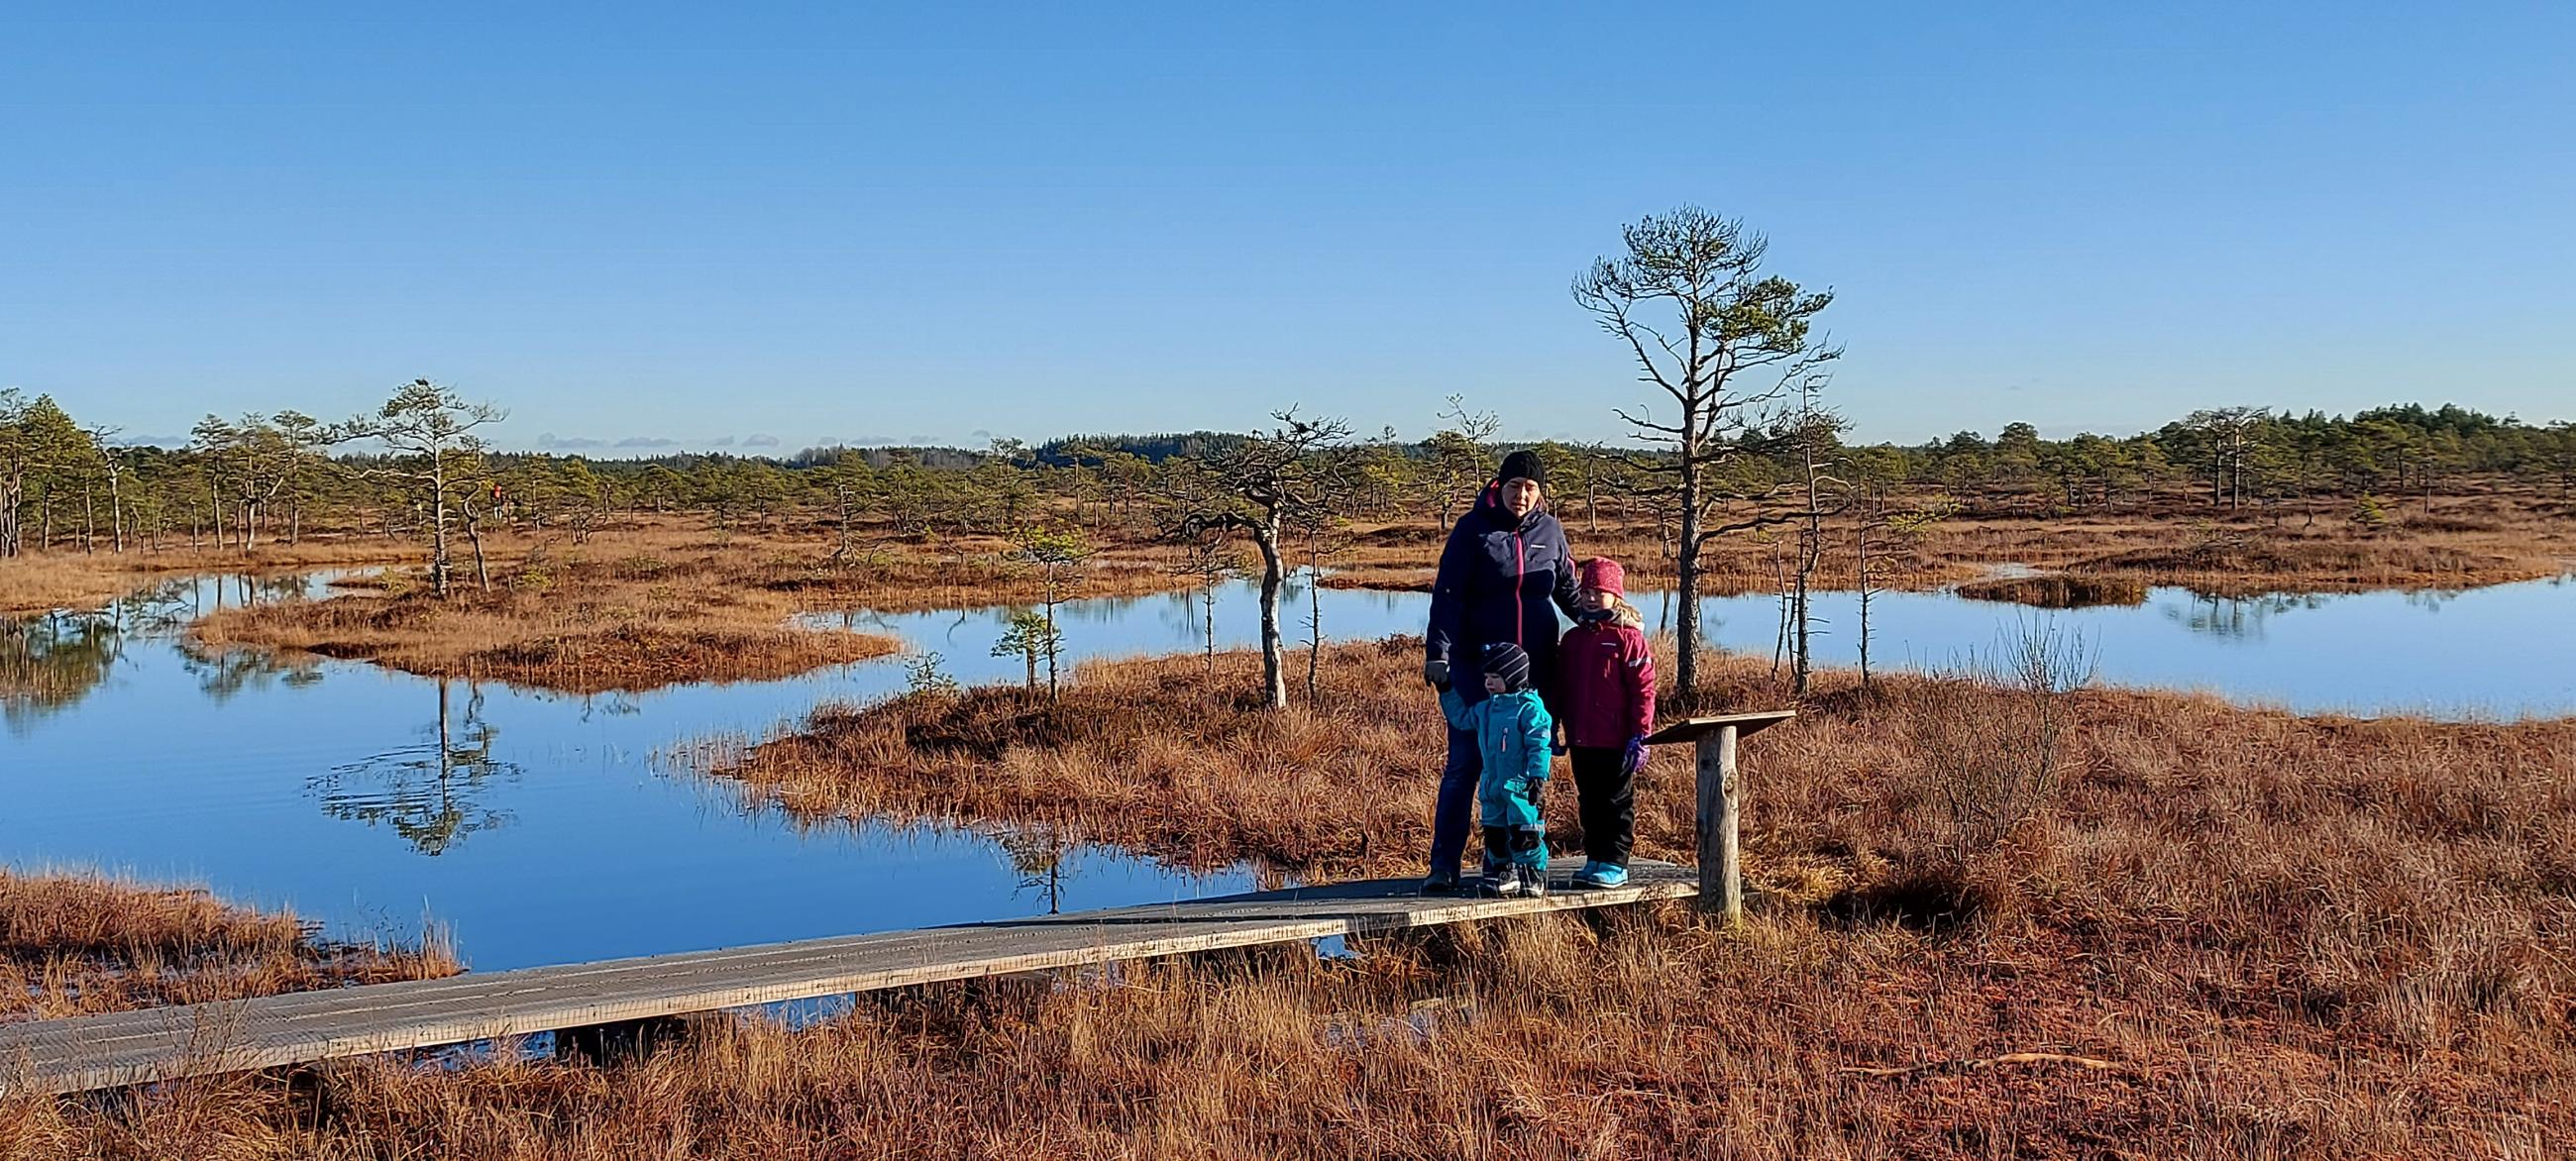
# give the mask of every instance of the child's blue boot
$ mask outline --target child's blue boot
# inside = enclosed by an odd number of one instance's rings
[[[1629,882],[1629,873],[1625,867],[1606,863],[1589,863],[1577,882],[1582,886],[1599,889],[1624,887]]]

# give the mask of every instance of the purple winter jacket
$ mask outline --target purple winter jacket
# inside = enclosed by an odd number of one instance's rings
[[[1433,589],[1426,638],[1426,660],[1446,660],[1452,683],[1470,705],[1485,697],[1481,665],[1485,645],[1510,641],[1528,652],[1543,697],[1552,708],[1558,704],[1556,655],[1562,628],[1557,612],[1575,615],[1578,580],[1567,537],[1556,518],[1540,507],[1516,522],[1500,504],[1497,485],[1489,484],[1473,508],[1454,525],[1441,557]]]

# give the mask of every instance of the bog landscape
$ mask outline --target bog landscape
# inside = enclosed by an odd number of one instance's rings
[[[1008,385],[1048,351],[957,344],[916,388],[711,380],[691,416],[775,406],[815,433],[898,408],[948,438],[609,439],[557,436],[524,417],[680,407],[595,381],[497,314],[433,342],[383,340],[361,385],[330,379],[368,338],[293,334],[201,384],[152,392],[61,368],[138,356],[33,325],[0,336],[0,1158],[1281,1157],[2566,1158],[2576,1149],[2576,416],[2564,336],[2521,377],[2228,385],[1950,390],[1868,350],[1892,316],[1959,317],[1897,263],[1835,268],[1835,209],[1786,211],[1761,180],[1618,182],[1624,213],[1439,245],[1574,255],[1525,288],[1546,310],[1475,339],[1531,366],[1457,380],[1196,361],[1205,335],[1172,337],[1185,387],[1101,386],[1163,357],[1087,347],[1063,386]],[[1596,741],[1579,674],[1593,641],[1635,641],[1649,717]],[[714,177],[622,176],[560,225],[661,184],[801,215],[799,180],[745,164]],[[611,983],[579,1020],[475,998],[635,968],[689,977],[646,1007]],[[559,252],[514,313],[617,299],[622,256]],[[908,169],[833,171],[858,198],[924,180],[943,199],[1113,163],[1056,157],[943,186]],[[820,279],[806,258],[739,235],[690,277]],[[1124,178],[1062,195],[1062,230],[1155,205]],[[1351,253],[1279,243],[1278,279],[1379,277]],[[1021,286],[937,282],[942,312],[1022,311]],[[840,331],[732,323],[744,360]],[[551,188],[500,168],[447,179],[510,206]],[[369,146],[327,140],[275,172],[354,172]],[[135,347],[179,349],[185,311],[126,318]],[[1242,122],[1256,138],[1320,117],[1311,94]],[[2378,300],[2315,285],[2321,313],[2377,319]],[[1633,828],[1605,806],[1610,768],[1633,780]],[[1491,721],[1526,702],[1542,732],[1512,741]],[[327,315],[362,279],[291,300]],[[565,170],[619,165],[581,138]],[[502,245],[459,227],[460,264]]]
[[[20,1148],[179,1156],[398,1155],[407,1140],[473,1155],[631,1155],[670,1140],[761,1142],[781,1156],[842,1135],[969,1152],[1014,1139],[1110,1150],[1131,1141],[1288,1155],[1821,1138],[1907,1152],[1977,1152],[2011,1139],[2199,1141],[2279,1155],[2565,1142],[2576,824],[2576,700],[2566,656],[2576,435],[2457,409],[2389,408],[2345,419],[2209,411],[2128,439],[1959,436],[1914,447],[1846,445],[1829,412],[1799,399],[1782,426],[1746,430],[1702,477],[1708,523],[1744,525],[1680,553],[1672,454],[1546,445],[1555,506],[1582,551],[1623,558],[1670,675],[1683,561],[1702,610],[1694,705],[1802,711],[1756,743],[1745,843],[1754,914],[1736,930],[1684,903],[1355,943],[1333,958],[1150,962],[1116,978],[1005,992],[958,984],[881,995],[793,1031],[775,1015],[708,1015],[651,1058],[587,1064],[507,1052],[469,1064],[369,1057],[304,1072],[176,1080],[107,1105],[10,1094],[0,1126]],[[817,448],[795,456],[604,461],[481,450],[473,403],[415,383],[387,411],[459,435],[436,451],[345,453],[292,414],[207,422],[184,448],[100,446],[50,398],[10,400],[18,530],[1,573],[13,846],[52,858],[0,878],[10,1018],[27,1019],[1205,894],[1419,873],[1439,766],[1437,710],[1415,670],[1439,546],[1495,459],[1490,423],[1469,409],[1424,442],[1352,441],[1303,418],[1244,434],[1080,438],[972,451]],[[1695,860],[1689,764],[1667,760],[1641,776],[1639,854]],[[2458,629],[2514,633],[2465,660],[2502,679],[2450,681]],[[204,881],[168,883],[78,869],[192,865]],[[188,786],[153,788],[152,769],[187,762]],[[1567,795],[1556,841],[1580,843]]]

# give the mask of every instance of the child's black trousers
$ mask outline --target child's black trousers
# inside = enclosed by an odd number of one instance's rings
[[[1629,864],[1634,825],[1634,777],[1624,769],[1624,751],[1620,748],[1572,747],[1571,766],[1578,793],[1579,817],[1584,837],[1584,851],[1586,860],[1625,867]]]

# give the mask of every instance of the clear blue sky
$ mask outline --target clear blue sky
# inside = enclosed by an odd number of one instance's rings
[[[1503,415],[1509,435],[1613,436],[1609,407],[1643,398],[1619,352],[1568,299],[1566,284],[1630,219],[1694,200],[1768,231],[1778,272],[1839,291],[1829,324],[1849,351],[1833,392],[1866,437],[1911,440],[2025,418],[2052,432],[2137,430],[2196,406],[2246,402],[2344,411],[2395,400],[2455,401],[2544,420],[2576,411],[2576,5],[1064,5],[332,5],[17,3],[0,8],[0,384],[56,394],[81,417],[149,436],[182,433],[199,414],[292,407],[332,419],[425,375],[512,408],[505,443],[938,440],[1251,425],[1285,403],[1419,434],[1454,390]]]

